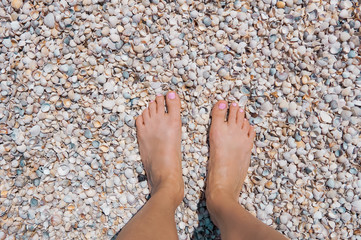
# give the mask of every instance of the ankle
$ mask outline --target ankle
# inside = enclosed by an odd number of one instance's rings
[[[234,206],[238,205],[238,201],[229,193],[225,191],[222,189],[216,189],[218,190],[206,191],[206,201],[207,209],[214,224],[219,228],[221,228],[221,225],[224,220],[228,216],[230,211],[234,211]]]
[[[173,183],[167,182],[165,183],[160,184],[157,186],[153,187],[151,192],[151,196],[153,196],[157,195],[162,197],[162,198],[170,200],[175,206],[177,206],[182,202],[184,195],[184,186],[183,182],[181,183]]]
[[[223,189],[214,189],[210,190],[206,190],[206,201],[207,207],[210,213],[215,212],[219,209],[222,209],[225,205],[225,203],[238,203],[237,199],[232,194],[227,191],[226,191]]]

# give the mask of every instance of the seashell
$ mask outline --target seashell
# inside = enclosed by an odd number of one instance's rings
[[[0,232],[0,240],[5,240],[7,236],[5,232],[1,231]]]
[[[75,5],[74,8],[75,11],[77,12],[81,11],[82,7],[79,5]]]
[[[71,211],[75,209],[75,206],[73,205],[69,205],[67,209],[69,210],[67,211]]]
[[[37,20],[39,17],[40,16],[39,11],[35,10],[30,12],[30,16],[32,20]]]
[[[64,164],[58,167],[58,171],[57,171],[60,176],[64,176],[68,174],[70,170],[69,166]]]
[[[257,185],[259,185],[261,181],[261,178],[258,176],[252,175],[250,178],[253,183]]]
[[[98,128],[101,127],[102,123],[101,125],[100,121],[96,120],[95,122],[94,120],[94,124],[93,122],[94,127]]]
[[[60,225],[62,222],[62,218],[58,215],[56,214],[52,216],[50,220],[51,224],[54,226]]]
[[[265,185],[266,188],[271,189],[275,189],[276,186],[275,183],[271,182],[273,181],[268,181]]]
[[[307,75],[303,75],[301,81],[303,82],[301,83],[305,85],[306,84],[308,84],[308,83],[310,79],[311,78]]]
[[[105,153],[109,151],[109,147],[105,145],[102,145],[99,147],[102,151],[103,152]]]
[[[282,1],[278,1],[276,4],[277,8],[284,8],[286,4],[284,4],[286,3]]]
[[[40,79],[42,74],[40,70],[35,70],[34,72],[33,70],[32,76],[34,80],[39,80]]]
[[[66,108],[70,108],[71,104],[71,100],[69,99],[64,99],[63,102],[64,107]]]
[[[11,5],[14,9],[18,9],[17,10],[21,8],[23,4],[23,1],[21,0],[13,0],[11,1]]]
[[[0,192],[2,193],[0,194],[1,198],[7,198],[8,191],[5,190]]]

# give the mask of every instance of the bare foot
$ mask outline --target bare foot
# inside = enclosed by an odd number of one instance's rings
[[[238,202],[238,198],[244,182],[250,162],[251,152],[255,135],[254,129],[245,118],[244,110],[239,107],[237,103],[232,103],[229,110],[228,120],[226,121],[227,108],[228,104],[226,101],[219,101],[214,107],[212,111],[212,120],[209,137],[210,147],[210,157],[208,165],[208,172],[206,192],[207,205],[212,205],[225,196],[230,197]]]
[[[148,108],[143,111],[142,115],[138,116],[136,122],[138,143],[141,157],[147,176],[151,192],[151,196],[160,190],[165,190],[168,196],[166,197],[173,197],[178,204],[182,201],[184,192],[184,185],[182,177],[181,164],[181,129],[180,106],[180,100],[178,95],[174,92],[169,92],[166,97],[166,101],[167,113],[165,110],[164,95],[157,96],[155,101],[150,103]]]

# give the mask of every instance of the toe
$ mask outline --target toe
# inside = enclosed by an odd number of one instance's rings
[[[156,102],[152,101],[149,103],[149,113],[152,118],[153,115],[154,117],[157,111],[157,106]]]
[[[243,128],[242,129],[248,134],[250,127],[249,121],[246,119],[244,119]]]
[[[248,134],[252,141],[254,139],[256,134],[255,131],[254,126],[251,126],[249,130]]]
[[[166,99],[167,111],[169,115],[176,117],[180,117],[180,101],[179,96],[173,91],[169,91],[166,97]]]
[[[234,124],[236,123],[237,113],[237,112],[239,108],[237,103],[235,102],[233,102],[230,107],[229,111],[228,120],[228,124]]]
[[[162,95],[157,95],[156,100],[155,99],[156,103],[157,113],[163,113],[163,114],[165,113],[165,109],[164,96]]]
[[[149,109],[147,108],[143,111],[142,116],[144,125],[146,125],[149,120],[150,120]]]
[[[213,108],[212,113],[212,122],[224,123],[226,118],[227,110],[227,102],[223,100],[219,101],[218,101]]]
[[[245,113],[243,109],[241,108],[240,107],[237,113],[237,124],[239,124],[242,129],[244,123]]]
[[[144,126],[143,118],[142,115],[139,115],[136,119],[136,126],[139,130],[140,129]]]

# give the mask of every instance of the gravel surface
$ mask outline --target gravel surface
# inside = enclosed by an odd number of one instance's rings
[[[292,239],[361,239],[361,210],[360,125],[361,105],[361,57],[360,41],[361,13],[359,1],[266,0],[260,1],[207,1],[181,0],[168,2],[159,0],[148,1],[54,0],[37,1],[3,0],[0,4],[0,218],[0,239],[111,239],[145,203],[149,193],[136,141],[135,118],[159,92],[164,94],[171,89],[178,92],[182,100],[182,132],[183,172],[186,185],[184,201],[176,211],[176,220],[180,239],[219,239],[219,232],[210,221],[202,195],[204,190],[208,154],[207,133],[210,121],[210,110],[217,100],[237,101],[245,109],[252,124],[256,125],[257,135],[250,169],[239,202],[261,220]]]

